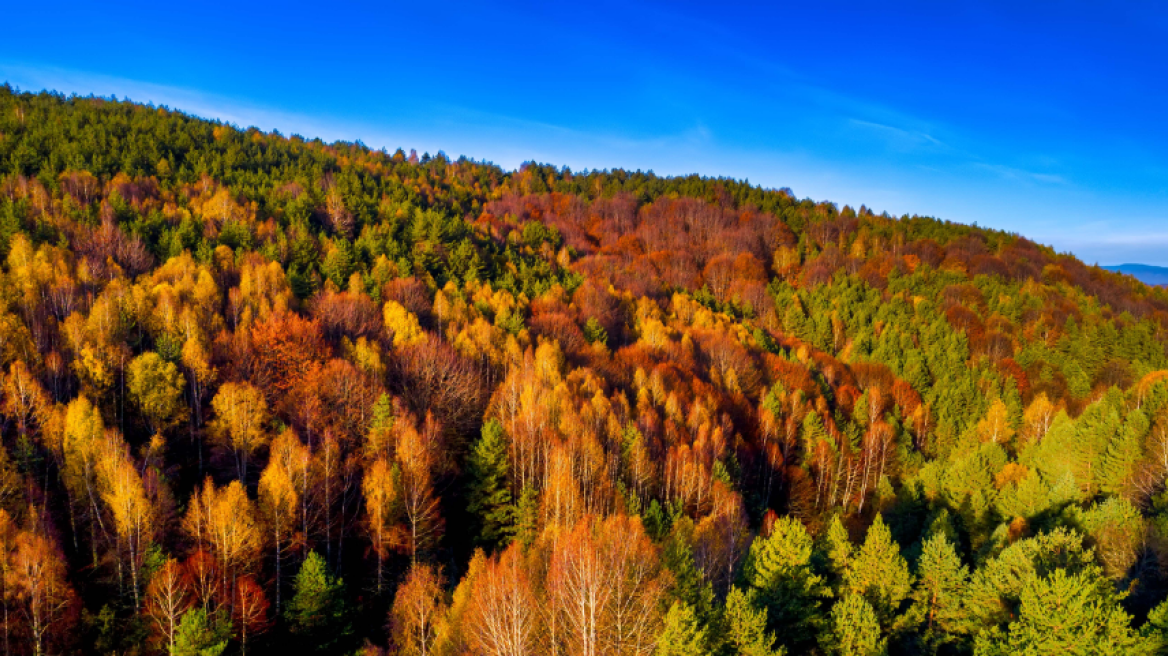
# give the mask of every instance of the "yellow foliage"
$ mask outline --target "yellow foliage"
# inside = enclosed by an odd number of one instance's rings
[[[398,348],[408,345],[418,343],[424,339],[424,334],[416,316],[400,304],[394,301],[387,301],[384,307],[384,319],[386,328],[393,332],[393,345]]]
[[[981,440],[996,443],[1007,443],[1014,437],[1014,429],[1009,423],[1008,410],[1004,402],[1000,399],[995,399],[984,418],[979,421],[976,427],[977,434]]]

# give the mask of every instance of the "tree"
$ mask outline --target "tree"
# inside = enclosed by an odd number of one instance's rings
[[[496,558],[486,563],[482,571],[474,577],[466,623],[471,644],[481,653],[520,656],[537,653],[536,636],[540,618],[540,605],[535,595],[520,544],[513,543]]]
[[[247,460],[249,456],[259,448],[265,445],[270,438],[264,427],[269,418],[267,403],[260,389],[247,383],[228,382],[223,385],[212,401],[212,406],[217,416],[212,425],[212,432],[223,445],[235,452],[238,477],[240,481],[246,481]]]
[[[295,579],[294,594],[283,613],[292,634],[302,641],[304,647],[320,653],[328,653],[347,642],[352,631],[344,598],[344,586],[342,581],[329,574],[324,560],[316,551],[310,551]]]
[[[376,592],[380,595],[383,590],[385,567],[385,561],[392,549],[396,548],[403,540],[402,531],[396,524],[401,508],[401,500],[398,495],[397,471],[385,457],[380,457],[367,467],[362,483],[367,519],[367,527],[377,559],[376,572]]]
[[[766,608],[764,615],[769,621],[768,625],[783,642],[792,649],[805,649],[814,639],[818,622],[822,619],[820,609],[821,600],[829,594],[823,578],[814,573],[812,566],[813,542],[800,521],[792,517],[779,518],[772,526],[769,535],[755,538],[743,567],[743,578],[749,585],[759,603]]]
[[[104,452],[98,464],[102,499],[112,512],[120,549],[124,546],[132,580],[132,592],[135,608],[139,607],[140,584],[139,573],[155,532],[155,508],[148,498],[143,482],[123,443],[115,434],[107,437]]]
[[[1058,568],[1048,577],[1029,577],[1024,584],[1017,620],[1010,623],[1006,630],[997,629],[980,634],[975,645],[975,655],[982,656],[1013,654],[1056,655],[1149,655],[1156,652],[1157,642],[1148,636],[1142,636],[1131,628],[1131,619],[1119,604],[1111,584],[1090,570],[1075,574]]]
[[[908,597],[913,581],[905,559],[900,554],[899,546],[892,540],[890,531],[884,523],[881,515],[877,514],[876,519],[869,529],[864,543],[858,553],[851,559],[844,577],[844,586],[849,593],[864,596],[872,606],[883,626],[890,627],[900,610],[901,603]]]
[[[658,639],[656,648],[654,652],[655,656],[700,656],[707,653],[705,632],[700,626],[693,610],[689,605],[679,601],[674,601],[665,617],[663,630]]]
[[[512,502],[509,474],[509,452],[502,425],[497,419],[491,419],[484,424],[481,436],[472,449],[468,462],[470,481],[468,492],[468,509],[481,525],[477,540],[486,545],[493,546],[507,539],[513,532],[515,509]]]
[[[215,621],[204,608],[193,608],[184,614],[175,636],[174,656],[219,656],[226,649],[230,636],[230,624]]]
[[[418,321],[417,316],[395,301],[387,301],[383,309],[385,325],[392,335],[395,348],[399,348],[421,342],[425,339],[425,335],[422,331]]]
[[[442,581],[437,571],[432,566],[414,563],[404,582],[398,589],[390,614],[390,625],[395,645],[403,656],[429,656],[442,627],[447,606],[442,588]]]
[[[962,618],[962,597],[968,584],[969,571],[961,562],[952,544],[943,533],[936,533],[925,541],[918,565],[918,582],[911,595],[912,607],[909,613],[912,622],[924,625],[920,633],[921,640],[927,649],[935,653],[942,646],[956,639]]]
[[[235,591],[235,597],[232,604],[234,624],[240,632],[241,653],[246,655],[249,634],[253,636],[264,632],[268,627],[268,611],[270,604],[263,590],[252,577],[246,576],[238,580]]]
[[[585,516],[569,531],[560,535],[548,566],[547,585],[549,600],[557,622],[563,629],[570,653],[588,656],[601,654],[603,649],[610,649],[619,653],[646,654],[653,650],[662,625],[661,603],[669,582],[668,572],[662,571],[657,550],[644,534],[639,521],[634,518],[616,515],[602,521],[592,516]]]
[[[174,363],[165,361],[156,352],[146,352],[133,359],[128,366],[128,383],[130,395],[148,421],[152,430],[159,434],[182,421],[186,412],[183,397],[183,387],[178,369]]]
[[[272,542],[275,559],[275,585],[276,613],[281,611],[281,591],[283,584],[283,573],[282,569],[285,552],[289,549],[300,506],[300,496],[284,461],[278,457],[272,457],[261,475],[258,487],[259,509],[272,533]],[[291,439],[299,441],[295,435],[291,435]]]
[[[69,634],[73,608],[76,602],[74,593],[67,583],[65,565],[54,544],[45,536],[36,532],[25,530],[16,536],[11,564],[19,608],[27,627],[35,656],[45,654],[50,645],[62,642]]]
[[[826,654],[833,656],[883,656],[886,652],[885,642],[882,638],[875,612],[862,595],[849,594],[833,606],[830,616],[830,628],[821,636],[821,646]]]
[[[399,433],[396,455],[400,471],[399,480],[401,488],[400,496],[406,517],[409,535],[409,547],[412,561],[416,563],[419,556],[432,546],[440,536],[443,524],[439,509],[439,499],[434,495],[432,477],[437,446],[433,442],[438,438],[435,430],[418,431],[406,424]]]
[[[169,557],[160,569],[154,573],[147,588],[146,599],[146,611],[167,648],[167,654],[176,653],[176,638],[183,615],[191,605],[191,595],[190,582],[186,572],[179,562]]]
[[[233,597],[235,585],[239,576],[248,572],[255,566],[262,546],[262,535],[253,502],[249,499],[243,486],[238,480],[218,489],[208,476],[202,488],[194,493],[183,521],[183,525],[188,535],[199,545],[207,546],[217,562],[222,576],[221,585],[228,598]]]
[[[724,620],[727,640],[731,656],[783,656],[787,651],[782,647],[775,647],[776,636],[767,630],[767,611],[763,608],[757,608],[748,595],[737,587],[732,587],[726,599]]]

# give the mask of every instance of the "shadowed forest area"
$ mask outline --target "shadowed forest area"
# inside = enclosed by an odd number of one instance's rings
[[[245,130],[166,109],[104,99],[28,93],[0,86],[0,648],[5,655],[284,653],[520,656],[1154,654],[1168,651],[1168,294],[1014,235],[917,216],[890,217],[724,179],[527,165],[512,173],[487,163]]]

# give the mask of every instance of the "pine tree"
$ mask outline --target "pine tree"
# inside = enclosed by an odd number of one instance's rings
[[[485,545],[494,546],[507,540],[514,532],[515,511],[510,491],[508,447],[502,425],[494,418],[484,424],[480,438],[475,444],[469,458],[468,467],[470,479],[468,494],[468,509],[481,525],[477,541]]]
[[[1137,656],[1154,654],[1159,641],[1156,636],[1139,634],[1131,628],[1131,618],[1122,608],[1111,584],[1100,576],[1097,567],[1078,573],[1071,573],[1064,569],[1057,569],[1048,577],[1031,576],[1024,582],[1017,617],[1005,630],[988,631],[979,635],[975,648],[975,656],[993,656],[1009,654],[1024,654],[1038,656],[1072,655],[1077,656]]]
[[[913,578],[897,544],[892,540],[890,531],[883,521],[882,516],[878,513],[875,521],[869,529],[864,544],[849,564],[844,579],[845,588],[851,593],[863,595],[871,604],[884,627],[890,627],[899,611],[900,605],[912,589]]]
[[[230,624],[215,622],[203,608],[195,607],[184,614],[175,635],[173,656],[219,656],[226,648],[230,635]]]
[[[913,624],[921,625],[919,631],[921,641],[928,651],[936,653],[937,649],[955,639],[962,616],[962,596],[968,583],[969,575],[967,567],[962,564],[951,542],[942,534],[935,534],[925,541],[918,566],[918,583],[911,595],[913,605],[908,616]]]
[[[285,616],[291,632],[297,639],[297,644],[306,649],[312,649],[322,653],[331,652],[346,641],[351,632],[344,601],[344,587],[342,581],[328,573],[324,559],[316,551],[310,551],[296,577],[294,595],[286,607]]]
[[[828,656],[883,656],[887,653],[885,641],[881,637],[880,627],[874,611],[869,603],[861,595],[849,594],[833,606],[830,616],[829,628],[821,637],[821,647]]]
[[[724,622],[729,656],[783,656],[787,651],[782,647],[775,647],[775,635],[767,630],[767,610],[756,607],[751,598],[738,587],[733,586],[725,601]]]
[[[802,650],[813,641],[816,627],[820,619],[820,600],[829,594],[822,578],[813,572],[811,562],[813,551],[813,541],[801,523],[793,517],[785,517],[775,521],[769,536],[757,538],[752,545],[743,568],[743,577],[757,595],[758,601],[766,607],[769,625],[791,650]]]
[[[705,644],[705,632],[700,626],[693,608],[683,602],[675,601],[671,606],[665,618],[663,630],[657,641],[656,656],[703,656],[708,653]]]

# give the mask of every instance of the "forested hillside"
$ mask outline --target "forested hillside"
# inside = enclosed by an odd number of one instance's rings
[[[1013,235],[916,216],[890,217],[721,179],[529,165],[513,173],[485,163],[244,130],[160,108],[93,98],[23,93],[0,86],[0,413],[0,647],[4,654],[157,654],[282,653],[452,655],[1155,654],[1168,646],[1168,294]]]

